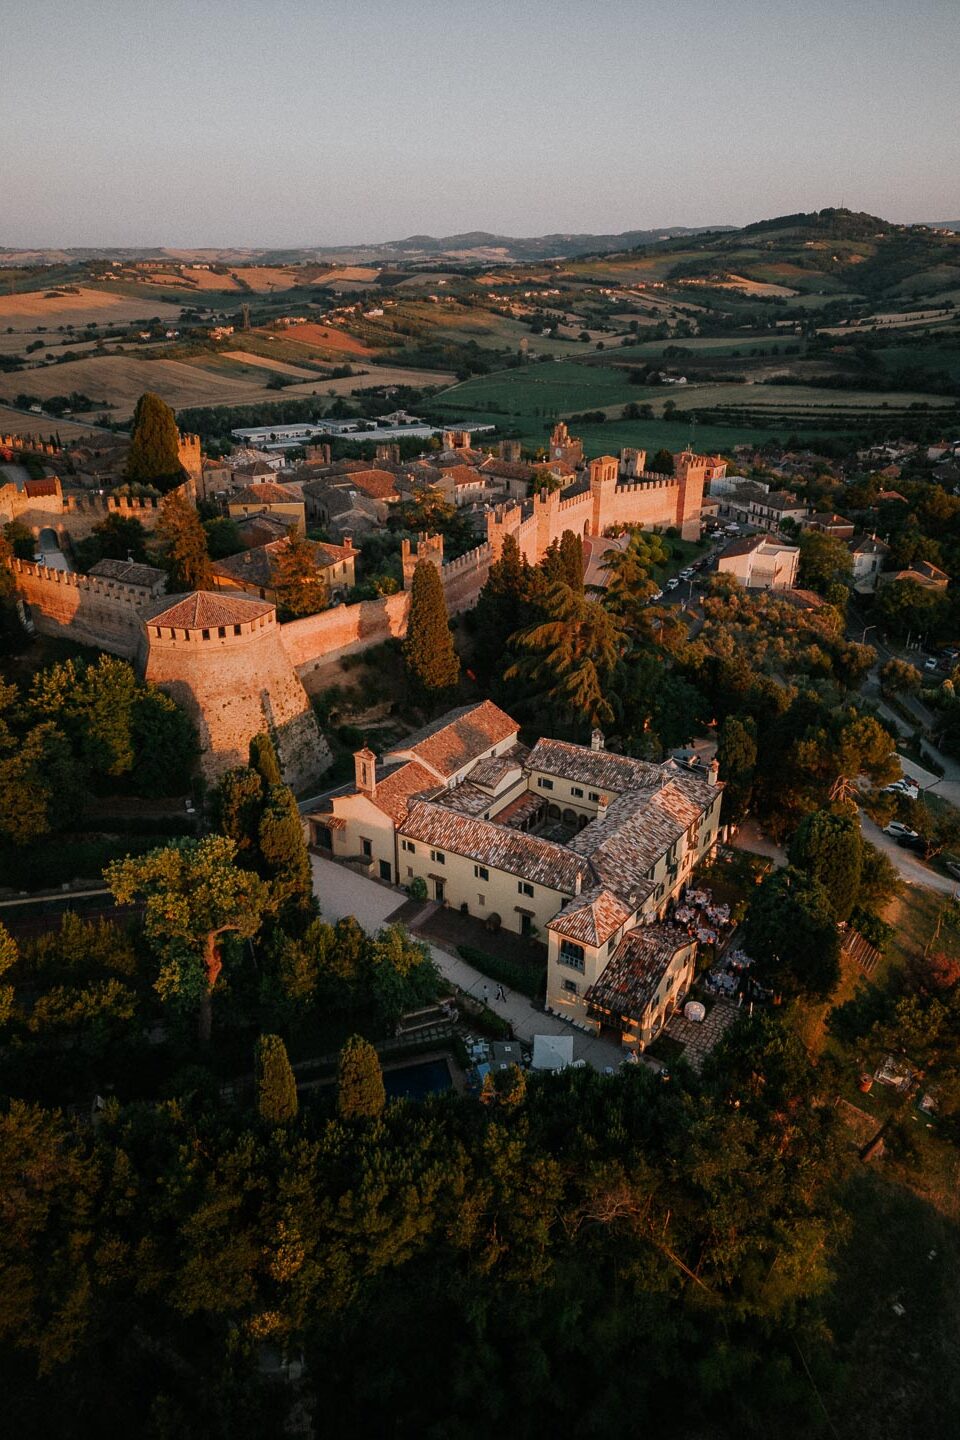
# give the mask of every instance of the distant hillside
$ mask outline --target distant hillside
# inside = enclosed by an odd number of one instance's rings
[[[818,212],[791,214],[757,222],[734,231],[704,232],[651,247],[661,256],[676,253],[677,263],[664,273],[666,279],[724,286],[736,279],[806,293],[859,295],[873,300],[914,297],[927,303],[939,294],[960,290],[960,234],[935,233],[935,227],[898,225],[865,213],[829,208]],[[633,253],[650,253],[650,244],[634,247]]]
[[[701,234],[704,228],[665,227],[604,235],[578,234],[554,234],[538,237],[511,237],[478,230],[444,237],[416,235],[400,240],[374,244],[331,247],[252,248],[84,247],[21,249],[0,246],[0,266],[60,265],[98,260],[128,262],[145,261],[199,263],[234,265],[254,263],[271,265],[326,262],[384,263],[413,262],[420,260],[475,260],[478,264],[574,257],[583,254],[625,250],[660,241]]]

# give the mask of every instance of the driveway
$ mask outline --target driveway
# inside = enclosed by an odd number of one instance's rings
[[[887,835],[874,823],[866,813],[860,811],[863,836],[885,854],[898,871],[905,883],[925,887],[942,893],[953,894],[960,888],[960,883],[949,877],[942,876],[933,870],[914,852],[899,846],[894,838]]]
[[[574,1058],[584,1060],[598,1070],[617,1069],[625,1053],[616,1045],[588,1034],[558,1018],[536,1010],[527,997],[507,988],[504,1001],[496,999],[496,983],[460,958],[428,940],[424,941],[442,975],[466,993],[485,1001],[489,1008],[509,1022],[518,1037],[531,1044],[535,1034],[561,1034],[574,1036]],[[332,922],[349,915],[354,916],[365,931],[375,935],[407,900],[400,891],[363,876],[321,856],[311,855],[315,892],[325,919]]]

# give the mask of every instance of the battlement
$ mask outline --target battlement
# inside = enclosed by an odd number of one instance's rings
[[[106,578],[66,571],[15,558],[11,562],[11,568],[14,574],[61,589],[71,588],[130,605],[134,609],[143,605],[146,599],[153,597],[154,592],[150,587],[127,584]]]
[[[73,513],[80,514],[93,512],[104,513],[118,512],[124,514],[138,515],[146,511],[157,511],[161,503],[160,497],[144,496],[135,497],[94,494],[88,495],[70,494],[63,497],[63,513],[68,514]]]
[[[655,488],[672,487],[676,488],[680,482],[676,477],[653,472],[643,472],[636,480],[628,483],[620,481],[616,488],[618,493],[635,493],[647,491]]]
[[[491,548],[489,541],[484,541],[478,546],[457,558],[444,563],[441,574],[444,580],[460,572],[474,568],[483,562],[489,555]]]

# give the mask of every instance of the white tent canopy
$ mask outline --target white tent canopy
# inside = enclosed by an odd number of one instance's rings
[[[545,1035],[539,1034],[534,1036],[532,1067],[536,1070],[559,1070],[565,1068],[573,1063],[573,1037],[565,1035]]]

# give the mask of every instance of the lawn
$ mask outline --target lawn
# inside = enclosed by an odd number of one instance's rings
[[[653,398],[630,383],[623,373],[602,367],[588,366],[571,361],[530,365],[468,380],[453,386],[434,402],[435,406],[465,416],[479,411],[501,416],[524,418],[542,417],[549,420],[577,411],[622,405],[636,399],[647,400]]]

